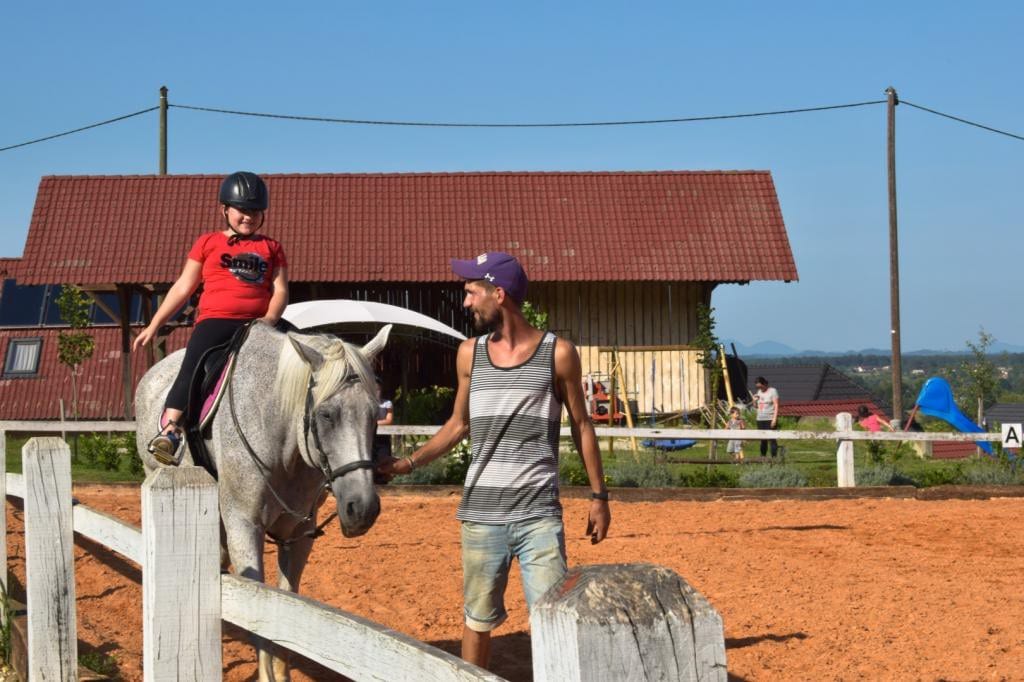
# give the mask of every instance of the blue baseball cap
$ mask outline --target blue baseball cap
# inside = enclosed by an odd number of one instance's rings
[[[528,284],[528,279],[522,267],[516,258],[506,253],[500,252],[488,252],[479,255],[475,258],[466,260],[454,259],[450,261],[452,271],[458,276],[468,281],[485,280],[494,286],[503,288],[512,299],[521,304],[525,300]]]

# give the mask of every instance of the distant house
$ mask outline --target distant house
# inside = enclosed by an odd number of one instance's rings
[[[468,334],[474,333],[462,306],[462,286],[449,270],[448,259],[501,249],[520,257],[532,279],[528,299],[549,315],[549,328],[573,341],[580,348],[584,374],[600,375],[612,369],[613,348],[629,393],[643,411],[671,412],[696,408],[706,400],[706,378],[694,348],[699,304],[709,305],[716,285],[757,280],[792,281],[798,278],[771,175],[765,171],[672,171],[658,172],[263,175],[272,194],[265,232],[283,241],[288,257],[292,301],[346,298],[394,304],[420,312]],[[154,358],[128,352],[132,338],[148,320],[181,270],[188,247],[198,235],[223,225],[215,200],[221,176],[180,175],[176,176],[52,176],[41,179],[22,259],[9,259],[0,304],[0,352],[13,369],[0,379],[0,418],[53,419],[70,396],[65,369],[55,364],[55,337],[61,323],[51,304],[62,284],[75,284],[93,295],[97,357],[83,367],[85,417],[131,416],[133,386]],[[392,388],[453,381],[454,350],[449,346],[422,347],[396,337],[383,364]],[[191,330],[191,311],[187,309],[167,339],[167,353],[184,345]]]
[[[867,389],[836,368],[827,363],[801,365],[755,364],[747,364],[748,388],[751,394],[757,391],[754,385],[757,376],[764,376],[779,393],[780,412],[782,416],[803,417],[813,416],[834,418],[839,412],[848,412],[855,416],[860,405],[866,405],[871,412],[887,417],[886,411],[881,408],[882,402]]]
[[[1002,424],[1024,424],[1024,403],[996,403],[983,412],[988,430],[998,430]]]

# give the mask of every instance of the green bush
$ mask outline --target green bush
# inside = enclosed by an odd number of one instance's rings
[[[674,484],[673,478],[665,466],[648,461],[638,462],[627,458],[621,460],[609,465],[605,472],[612,486],[649,488],[666,487]]]
[[[956,482],[968,485],[1006,485],[1021,484],[1024,480],[1019,473],[1016,473],[1008,467],[996,462],[986,462],[982,461],[966,466],[960,471]]]
[[[585,468],[579,456],[574,453],[562,453],[559,458],[559,479],[561,483],[573,486],[582,486],[589,485],[589,479]]]
[[[707,488],[731,488],[738,487],[738,475],[732,470],[715,467],[705,468],[694,471],[681,473],[678,480],[679,484],[684,487]]]
[[[920,483],[894,467],[889,465],[875,465],[864,467],[855,471],[855,480],[857,486],[876,486],[899,485],[909,485],[920,486]]]
[[[80,462],[87,467],[112,471],[119,470],[123,456],[134,460],[138,459],[135,450],[134,434],[89,434],[81,436],[78,440],[78,457]]]
[[[807,478],[804,473],[792,467],[772,466],[749,469],[739,476],[739,486],[747,488],[780,488],[807,487]]]
[[[952,467],[942,467],[944,468],[931,467],[919,470],[914,473],[914,480],[922,487],[928,487],[940,485],[949,485],[959,482],[963,468],[961,464],[957,464]]]
[[[443,423],[450,415],[454,402],[455,391],[452,387],[434,386],[412,389],[404,394],[400,388],[396,393],[394,401],[395,405],[395,413],[399,418],[400,423],[405,424],[430,425]]]

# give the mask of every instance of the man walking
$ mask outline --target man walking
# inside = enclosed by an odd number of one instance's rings
[[[530,326],[520,311],[529,282],[519,262],[507,253],[489,252],[470,260],[451,260],[452,272],[465,280],[463,305],[472,313],[475,327],[486,334],[462,342],[457,355],[458,384],[453,413],[439,431],[410,457],[386,462],[378,470],[388,474],[405,474],[447,453],[468,434],[472,441],[472,457],[456,517],[461,521],[464,604],[463,659],[485,668],[489,664],[491,632],[507,618],[503,597],[512,559],[518,559],[528,608],[567,572],[567,566],[558,479],[558,442],[562,407],[567,409],[573,439],[585,465],[592,491],[587,530],[593,544],[605,539],[611,520],[597,439],[586,411],[579,354],[571,342]]]

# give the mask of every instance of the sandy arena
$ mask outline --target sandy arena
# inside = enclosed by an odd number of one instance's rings
[[[587,501],[564,500],[570,564],[650,562],[673,568],[707,597],[723,616],[730,680],[1024,680],[1024,498],[930,501],[878,498],[825,500],[613,502],[613,527],[608,541],[593,547],[583,536]],[[303,593],[456,653],[461,635],[461,575],[455,493],[407,494],[385,489],[382,516],[366,537],[345,540],[336,527],[316,544],[303,580]],[[139,567],[89,543],[75,548],[80,652],[96,650],[115,657],[124,680],[141,680],[141,591]],[[512,681],[532,678],[526,615],[517,573],[509,592],[510,620],[496,632],[492,669]],[[78,500],[138,526],[141,520],[138,487],[75,487]],[[238,630],[226,629],[224,680],[255,680],[253,654]],[[24,582],[22,512],[9,506],[11,571]],[[307,661],[295,661],[295,680],[343,679]]]

